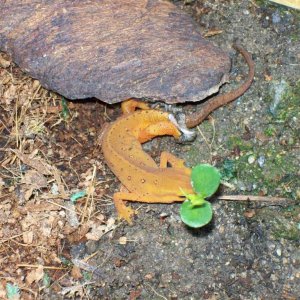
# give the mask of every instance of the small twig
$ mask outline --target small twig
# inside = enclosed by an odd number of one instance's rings
[[[234,185],[234,184],[224,181],[221,180],[221,184],[226,187],[227,187],[232,190],[235,190],[236,188]]]
[[[54,202],[49,200],[46,201],[51,204],[52,204],[68,211],[72,212],[73,214],[73,211],[67,207]],[[81,215],[77,212],[76,213],[77,215]]]
[[[98,250],[96,251],[90,255],[84,258],[83,261],[86,262],[90,259],[92,258],[99,253],[100,250]]]
[[[67,267],[63,267],[47,266],[43,266],[43,269],[54,270],[63,270],[68,269]],[[17,267],[32,268],[38,268],[39,266],[40,265],[24,264],[17,264]]]
[[[96,173],[96,167],[94,164],[93,169],[93,171],[91,180],[89,186],[87,190],[87,196],[85,204],[81,217],[81,224],[83,224],[86,218],[87,220],[85,221],[89,221],[91,217],[93,209],[94,209],[94,192]]]
[[[244,195],[221,195],[223,196],[219,196],[216,198],[220,200],[235,201],[252,201],[271,202],[283,202],[291,200],[287,198],[286,198],[267,196],[262,196]]]
[[[83,144],[78,141],[75,137],[71,136],[72,139],[76,142],[82,147],[83,147]]]
[[[213,131],[213,135],[211,140],[210,143],[209,143],[207,139],[201,130],[199,126],[197,126],[197,129],[204,140],[209,149],[210,158],[210,162],[212,162],[212,147],[214,142],[215,136],[215,132],[216,134],[214,120],[215,119],[211,118],[212,127]]]
[[[165,300],[167,300],[167,298],[160,294],[149,284],[144,284],[147,286],[152,290],[155,294],[156,295],[161,298]]]
[[[30,231],[25,231],[27,232],[24,232],[20,234],[15,235],[11,237],[1,240],[0,239],[0,244],[1,244],[14,239],[18,237],[23,236],[23,234],[28,232]]]
[[[199,126],[197,126],[197,129],[201,135],[208,147],[210,148],[210,144],[204,135]]]

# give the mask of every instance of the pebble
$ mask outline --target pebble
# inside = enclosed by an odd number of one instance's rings
[[[248,162],[249,164],[253,164],[254,163],[256,158],[255,157],[254,155],[250,155],[248,158]]]
[[[274,95],[273,100],[269,108],[271,114],[276,115],[278,107],[282,99],[287,88],[287,82],[284,80],[279,81],[281,82],[273,82],[273,87],[272,85]]]
[[[280,257],[282,254],[282,252],[280,248],[277,248],[276,250],[276,254]]]
[[[263,167],[265,163],[265,157],[266,156],[263,155],[259,156],[258,160],[257,161],[257,162],[259,166],[259,167],[263,168]]]
[[[272,23],[275,24],[280,23],[281,19],[280,15],[278,11],[277,11],[273,13],[272,16]]]
[[[72,245],[70,252],[72,257],[73,258],[81,258],[85,255],[86,251],[86,247],[85,243],[78,243],[80,244]]]
[[[244,191],[246,191],[246,187],[244,183],[245,182],[239,181],[237,181],[237,185],[239,189],[239,190]]]
[[[270,242],[268,243],[268,247],[270,250],[274,250],[276,246],[274,243]]]
[[[58,185],[55,183],[53,183],[51,187],[51,193],[54,195],[58,195],[59,194]]]

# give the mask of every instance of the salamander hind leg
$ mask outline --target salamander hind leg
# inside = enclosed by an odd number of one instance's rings
[[[172,168],[179,169],[183,170],[187,172],[187,174],[190,174],[190,168],[189,168],[185,166],[185,162],[184,160],[179,158],[168,152],[164,151],[161,153],[160,162],[160,168],[166,168],[168,167],[168,163],[170,164]]]
[[[122,101],[121,107],[123,114],[128,114],[134,112],[136,109],[137,108],[145,110],[149,110],[150,108],[147,103],[133,99],[130,99],[123,102]]]

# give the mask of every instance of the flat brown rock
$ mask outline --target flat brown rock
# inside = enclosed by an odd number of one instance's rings
[[[109,0],[89,1],[85,0],[47,1],[9,0],[0,2],[0,49],[10,54],[16,63],[33,77],[37,78],[42,85],[70,99],[80,99],[94,97],[108,103],[116,103],[132,97],[164,101],[170,103],[193,101],[198,101],[217,91],[220,85],[226,81],[230,66],[230,61],[228,55],[201,37],[200,33],[190,16],[178,9],[171,2],[155,0],[129,0],[115,1]]]

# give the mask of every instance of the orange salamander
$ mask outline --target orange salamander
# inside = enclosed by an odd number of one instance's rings
[[[192,194],[193,190],[190,181],[190,176],[191,170],[184,165],[184,161],[166,152],[162,152],[160,162],[160,166],[157,166],[154,160],[147,153],[143,151],[141,144],[157,136],[166,135],[171,135],[178,139],[181,135],[180,131],[185,132],[178,125],[176,121],[170,113],[149,109],[146,103],[133,100],[129,100],[122,103],[122,108],[124,115],[108,126],[104,132],[102,138],[102,148],[105,160],[108,166],[119,179],[122,184],[120,192],[114,194],[114,201],[119,217],[125,219],[130,223],[134,212],[131,208],[125,205],[125,201],[135,201],[153,203],[170,203],[184,200],[184,193]],[[248,64],[249,70],[248,76],[246,80],[240,87],[226,94],[219,95],[206,102],[201,111],[190,115],[186,120],[186,124],[188,128],[196,126],[201,122],[215,109],[232,101],[243,94],[250,86],[254,77],[254,63],[249,53],[238,45],[233,46],[242,54]],[[136,108],[142,109],[135,112]],[[169,162],[172,167],[167,167]]]
[[[124,219],[130,223],[134,212],[130,207],[126,206],[125,201],[134,201],[152,203],[169,203],[183,201],[184,197],[183,191],[188,194],[194,193],[190,181],[190,176],[191,170],[184,165],[184,161],[167,152],[162,152],[160,160],[160,166],[158,166],[150,155],[143,151],[141,144],[146,142],[157,136],[166,135],[171,135],[178,139],[181,135],[178,126],[175,122],[170,120],[170,114],[162,111],[150,109],[146,103],[133,100],[129,100],[122,103],[122,108],[124,115],[120,117],[106,128],[102,137],[102,150],[107,164],[112,171],[121,182],[122,186],[120,192],[115,193],[113,197],[115,206],[117,210],[119,218]],[[138,106],[141,110],[134,111]],[[169,163],[172,167],[167,167]]]

